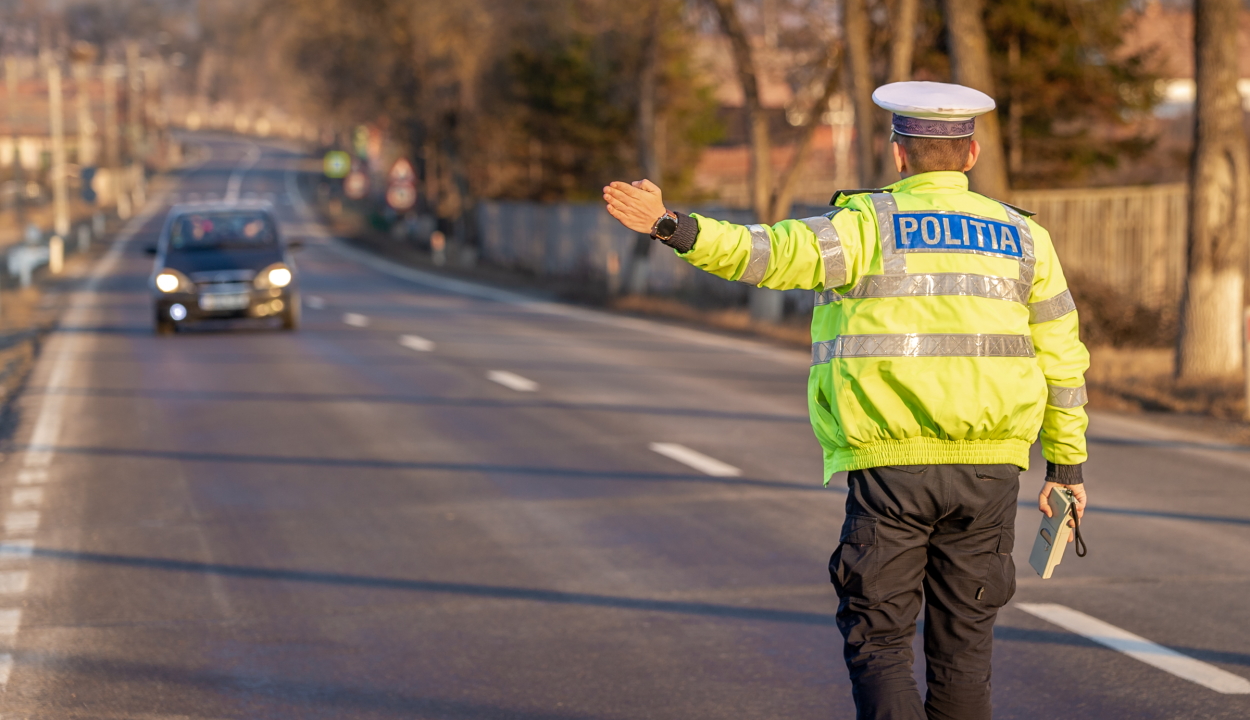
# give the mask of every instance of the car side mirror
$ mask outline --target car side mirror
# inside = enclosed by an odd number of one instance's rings
[[[157,255],[158,250],[155,245],[150,245],[145,247],[144,251],[146,255],[153,256]]]

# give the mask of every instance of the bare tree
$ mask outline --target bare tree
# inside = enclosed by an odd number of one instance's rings
[[[971,87],[994,96],[993,70],[983,15],[982,0],[944,0],[947,20],[947,34],[954,82]],[[970,174],[971,187],[976,191],[995,198],[1006,199],[1009,194],[1009,183],[997,111],[993,111],[978,118],[976,136],[982,148],[977,167]]]
[[[712,0],[722,29],[729,41],[739,81],[742,87],[748,124],[751,153],[750,159],[749,182],[752,206],[763,221],[768,221],[763,215],[769,203],[769,189],[772,185],[771,144],[768,128],[768,119],[761,102],[757,71],[748,33],[742,23],[733,0]]]
[[[1238,87],[1237,32],[1240,0],[1196,0],[1194,43],[1197,93],[1195,107],[1195,138],[1192,159],[1188,251],[1188,273],[1183,304],[1176,370],[1181,381],[1235,380],[1241,370],[1240,320],[1242,316],[1244,277],[1250,231],[1250,152],[1242,123],[1243,115]]]
[[[873,182],[877,165],[874,139],[876,128],[873,118],[873,103],[871,98],[874,87],[872,70],[871,25],[866,0],[845,0],[843,8],[843,34],[846,50],[850,90],[855,119],[858,185],[863,186]]]
[[[787,168],[783,172],[779,183],[774,183],[774,173],[771,161],[772,143],[768,127],[768,118],[763,106],[759,88],[758,71],[747,32],[738,14],[733,0],[712,0],[723,31],[729,39],[736,69],[744,95],[744,103],[750,129],[751,157],[750,183],[752,207],[761,222],[774,223],[784,218],[789,212],[796,183],[806,160],[806,153],[820,119],[832,96],[837,89],[840,65],[836,48],[829,53],[825,65],[828,69],[819,94],[810,111],[804,114],[805,118],[799,142]]]
[[[892,30],[890,63],[888,79],[888,83],[911,81],[916,39],[916,30],[919,0],[894,0],[890,25]],[[890,143],[885,142],[880,157],[881,163],[876,182],[877,186],[883,186],[891,183],[898,179]],[[888,137],[891,130],[891,116],[886,112],[882,117],[882,137]]]

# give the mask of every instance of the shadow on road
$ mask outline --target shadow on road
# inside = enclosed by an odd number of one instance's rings
[[[736,421],[808,424],[809,418],[804,415],[729,412],[705,409],[600,403],[582,403],[538,400],[530,401],[501,400],[486,398],[450,398],[434,396],[391,394],[386,395],[370,394],[314,393],[231,391],[199,391],[95,388],[66,388],[50,391],[44,388],[35,388],[27,391],[27,395],[56,393],[66,395],[100,397],[136,397],[165,400],[212,402],[279,402],[401,404],[421,406],[496,409],[548,409],[564,411],[585,411],[655,415]]]
[[[547,477],[656,482],[683,482],[802,491],[827,491],[818,484],[797,483],[737,477],[717,477],[689,474],[504,465],[480,463],[426,462],[364,458],[344,458],[242,454],[205,452],[126,449],[99,447],[76,447],[41,445],[24,445],[12,449],[84,456],[134,458],[188,462],[252,464],[338,468],[520,475]]]
[[[709,603],[648,599],[467,583],[444,582],[324,572],[241,566],[160,558],[140,557],[36,547],[32,552],[35,557],[54,560],[174,572],[186,572],[236,578],[401,591],[444,594],[503,600],[519,600],[566,605],[671,613],[709,617],[809,625],[834,626],[833,614],[754,608]]]

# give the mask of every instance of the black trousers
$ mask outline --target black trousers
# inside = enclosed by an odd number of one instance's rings
[[[838,546],[830,561],[830,572],[839,600],[836,622],[845,640],[844,655],[850,673],[858,720],[989,720],[991,716],[991,655],[993,626],[997,612],[1015,593],[1015,571],[1012,555],[1020,469],[1013,465],[935,465],[883,467],[850,472],[845,521]],[[923,597],[925,611],[924,645],[928,691],[923,705],[912,672],[912,642]]]

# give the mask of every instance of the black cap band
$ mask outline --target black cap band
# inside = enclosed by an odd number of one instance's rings
[[[961,138],[973,135],[975,128],[975,118],[959,121],[947,121],[909,117],[893,114],[892,125],[894,132],[900,135],[915,137],[942,138]]]

